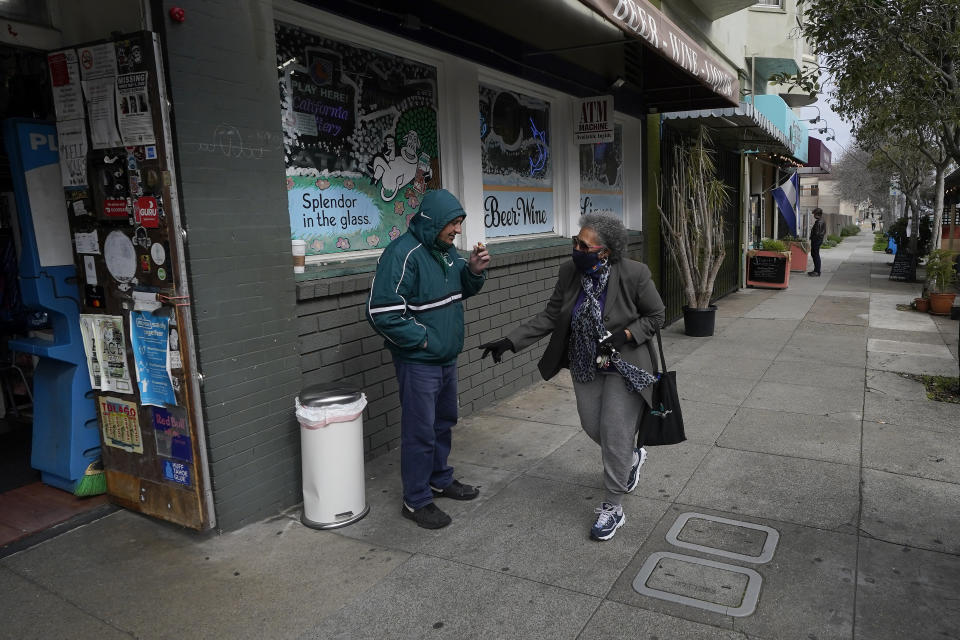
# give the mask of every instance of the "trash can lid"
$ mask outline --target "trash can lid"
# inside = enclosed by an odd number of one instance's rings
[[[302,406],[311,407],[320,407],[337,404],[349,404],[358,401],[362,395],[361,391],[352,385],[340,383],[329,383],[325,384],[312,385],[301,390],[299,401]]]

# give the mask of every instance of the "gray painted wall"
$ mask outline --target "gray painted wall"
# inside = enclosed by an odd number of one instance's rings
[[[296,294],[292,273],[271,3],[252,0],[243,2],[210,0],[175,3],[186,10],[186,21],[177,25],[166,16],[173,3],[164,1],[162,23],[154,26],[164,33],[174,121],[182,215],[187,234],[188,267],[194,314],[199,368],[204,377],[203,402],[216,515],[219,529],[232,529],[274,513],[300,500],[299,430],[293,412],[293,400],[299,388],[300,368],[297,350]]]

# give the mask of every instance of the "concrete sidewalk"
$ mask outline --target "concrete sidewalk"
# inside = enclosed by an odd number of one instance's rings
[[[0,561],[1,638],[520,638],[849,639],[960,638],[960,405],[928,401],[921,386],[895,372],[957,373],[957,322],[895,308],[916,296],[920,285],[888,281],[890,255],[872,253],[869,233],[824,252],[823,278],[794,274],[786,291],[745,290],[719,301],[717,335],[706,339],[685,337],[679,322],[664,334],[667,363],[678,371],[688,442],[651,449],[638,489],[623,502],[628,522],[609,543],[588,540],[594,510],[603,495],[599,449],[579,429],[569,376],[539,384],[463,420],[455,432],[453,463],[463,481],[482,485],[481,498],[469,503],[442,502],[455,521],[443,531],[425,531],[400,517],[399,459],[395,452],[367,463],[367,518],[340,531],[318,532],[299,525],[297,510],[222,536],[198,536],[123,510]]]

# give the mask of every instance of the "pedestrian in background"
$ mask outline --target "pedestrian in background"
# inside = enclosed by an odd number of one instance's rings
[[[444,189],[426,193],[407,231],[389,244],[379,259],[367,306],[367,320],[385,339],[385,346],[391,351],[398,379],[401,410],[401,476],[403,488],[402,515],[424,528],[435,529],[448,525],[452,519],[433,503],[434,496],[468,501],[478,496],[479,489],[456,480],[447,461],[452,445],[451,430],[458,418],[456,359],[463,346],[464,332],[463,299],[477,293],[483,285],[490,258],[486,249],[478,243],[466,261],[453,246],[466,214],[457,198]]]
[[[821,208],[817,207],[812,212],[815,218],[815,222],[811,229],[809,238],[811,243],[811,256],[814,263],[814,267],[813,271],[808,272],[808,276],[820,277],[821,273],[821,266],[820,247],[826,235],[826,227],[822,218],[823,212]]]
[[[649,267],[626,257],[627,231],[617,219],[601,214],[589,214],[581,217],[579,233],[573,237],[572,260],[561,265],[554,291],[544,310],[503,338],[483,345],[483,357],[491,353],[495,362],[499,362],[504,352],[521,350],[549,334],[550,341],[538,366],[543,378],[548,380],[566,366],[571,371],[579,416],[584,431],[601,447],[605,495],[589,535],[595,540],[609,540],[625,522],[622,497],[636,488],[647,451],[636,447],[638,422],[641,411],[653,401],[649,385],[656,380],[649,372],[653,370],[655,359],[650,339],[663,324],[665,307],[652,281]]]

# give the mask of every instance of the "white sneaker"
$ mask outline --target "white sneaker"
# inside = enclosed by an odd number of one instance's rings
[[[642,467],[647,457],[647,453],[645,448],[641,447],[634,450],[633,465],[628,480],[626,490],[628,493],[634,491],[638,484],[639,480],[639,473],[640,467]]]
[[[591,529],[590,535],[593,540],[604,541],[611,539],[619,528],[625,524],[625,516],[621,505],[613,505],[604,501],[595,511],[598,515],[597,520]]]

